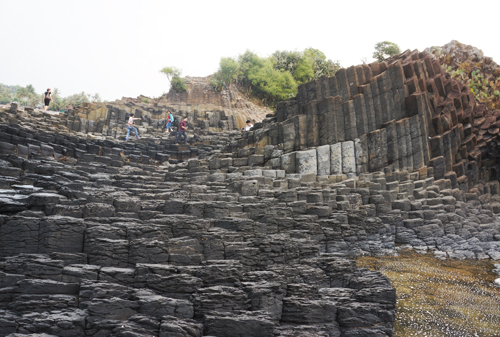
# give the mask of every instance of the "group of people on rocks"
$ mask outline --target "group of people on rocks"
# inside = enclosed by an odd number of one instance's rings
[[[129,118],[127,123],[127,127],[126,142],[128,142],[130,134],[132,131],[135,133],[136,139],[140,139],[138,131],[135,125],[135,120],[141,120],[141,118],[135,118],[135,114],[133,112]],[[178,145],[179,139],[182,135],[184,138],[185,145],[189,145],[187,136],[186,131],[188,129],[187,124],[188,117],[187,116],[180,122],[176,140],[176,145]],[[172,127],[174,120],[174,116],[170,110],[168,110],[167,115],[167,120],[166,129],[165,133],[169,133],[173,131]],[[46,111],[52,101],[51,90],[49,87],[44,94],[44,111]],[[241,131],[250,131],[254,125],[247,119],[245,128],[241,128]]]
[[[187,136],[186,131],[188,129],[187,124],[188,117],[186,115],[180,123],[177,135],[176,141],[176,145],[178,145],[179,139],[181,135],[184,137],[184,141],[186,145],[189,145]],[[128,128],[126,136],[126,141],[127,143],[131,132],[133,130],[136,136],[136,139],[140,139],[139,134],[137,128],[133,125],[135,125],[135,120],[141,120],[141,118],[134,118],[135,114],[132,113],[129,118],[128,123]],[[174,117],[171,111],[169,109],[167,115],[167,120],[166,129],[165,133],[169,133],[173,131],[172,129],[172,125],[174,121]]]
[[[129,118],[127,123],[127,127],[126,142],[128,142],[129,138],[131,132],[134,131],[136,139],[140,139],[138,131],[135,125],[135,120],[141,120],[141,118],[135,118],[135,114],[133,112]],[[186,130],[188,129],[187,124],[188,117],[187,116],[180,122],[176,140],[176,146],[178,143],[180,136],[183,136],[185,144],[188,145],[187,138]],[[167,120],[166,129],[165,133],[169,133],[173,131],[172,126],[174,121],[174,117],[171,111],[168,109],[167,116]],[[52,101],[51,90],[49,87],[44,94],[44,111],[46,111]],[[254,125],[247,119],[245,128],[241,128],[241,131],[250,131]]]
[[[185,145],[189,145],[187,136],[186,131],[188,129],[187,124],[188,117],[186,115],[180,123],[179,126],[176,139],[176,145],[179,145],[179,139],[182,135],[184,138]],[[135,118],[132,112],[128,121],[128,128],[126,136],[126,141],[128,141],[131,131],[134,131],[135,135],[136,135],[136,139],[140,139],[138,131],[134,125],[136,120],[141,120],[141,118]],[[167,116],[167,120],[166,129],[165,133],[169,133],[173,131],[172,126],[174,121],[174,117],[171,111],[168,109]],[[250,131],[254,126],[249,119],[248,121],[247,119],[245,128],[241,128],[241,131]]]

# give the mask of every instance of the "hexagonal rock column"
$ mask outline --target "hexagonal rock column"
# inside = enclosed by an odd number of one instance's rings
[[[352,173],[352,174],[356,173],[356,163],[355,159],[354,142],[352,141],[347,141],[342,143],[342,170],[344,174]]]
[[[317,154],[315,149],[311,150],[301,151],[296,152],[296,173],[303,174],[318,174],[317,167]]]
[[[342,143],[339,142],[330,146],[330,174],[333,175],[337,175],[342,174]]]
[[[323,145],[325,146],[321,146],[316,149],[317,159],[317,175],[321,176],[330,175],[330,145]]]
[[[282,155],[281,158],[281,169],[285,171],[287,173],[296,173],[296,152],[290,152],[292,153],[287,153]]]

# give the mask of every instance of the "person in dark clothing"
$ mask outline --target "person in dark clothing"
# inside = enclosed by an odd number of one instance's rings
[[[187,136],[186,133],[187,127],[186,122],[187,124],[188,117],[184,117],[184,118],[180,123],[178,132],[176,140],[176,145],[179,145],[178,142],[181,135],[185,136],[184,137],[185,142],[186,146],[188,144],[187,140]]]
[[[51,94],[51,90],[49,87],[46,92],[44,94],[44,111],[47,111],[48,108],[52,99]]]

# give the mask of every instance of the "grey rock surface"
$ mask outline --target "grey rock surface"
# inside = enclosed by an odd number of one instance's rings
[[[452,104],[471,124],[470,129],[459,123],[433,123],[431,107],[443,109],[448,89],[455,90],[451,81],[429,97],[411,86],[418,82],[436,86],[444,75],[436,72],[441,68],[423,55],[407,53],[391,63],[391,79],[386,71],[387,63],[369,65],[364,73],[353,67],[299,86],[297,98],[278,104],[276,115],[270,115],[249,132],[233,131],[234,120],[219,110],[196,118],[197,137],[187,146],[173,144],[175,139],[158,134],[162,121],[144,117],[141,140],[124,143],[119,121],[125,120],[127,111],[110,103],[106,121],[87,121],[81,109],[56,118],[39,113],[30,114],[15,105],[0,110],[0,336],[166,336],[173,337],[230,336],[392,336],[396,313],[396,291],[381,273],[358,268],[352,258],[364,255],[393,254],[404,247],[433,253],[440,258],[500,260],[500,185],[493,171],[495,141],[484,144],[479,127],[490,118],[464,91],[453,92],[459,98]],[[131,100],[127,106],[147,115],[143,105]],[[479,150],[466,134],[485,145]],[[161,115],[163,107],[149,107]],[[226,130],[214,134],[209,127]],[[483,116],[474,125],[472,116]]]

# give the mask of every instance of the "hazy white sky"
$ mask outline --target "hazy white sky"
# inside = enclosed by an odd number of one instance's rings
[[[445,1],[441,0],[395,1],[336,1],[254,0],[250,1],[196,0],[187,1],[76,0],[0,0],[0,29],[3,33],[0,50],[0,83],[12,85],[33,84],[37,92],[43,92],[47,87],[60,89],[64,96],[80,92],[99,93],[103,99],[112,100],[125,96],[135,97],[141,94],[154,97],[168,91],[169,82],[158,70],[166,66],[174,66],[182,69],[182,76],[207,76],[216,71],[221,57],[234,57],[248,49],[266,57],[277,50],[302,50],[309,47],[320,49],[330,59],[339,60],[343,67],[361,63],[364,57],[371,63],[375,43],[386,40],[397,43],[403,49],[423,49],[435,45],[441,46],[454,39],[477,47],[500,64],[500,44],[496,38],[498,31],[496,16],[500,8],[500,1]]]

